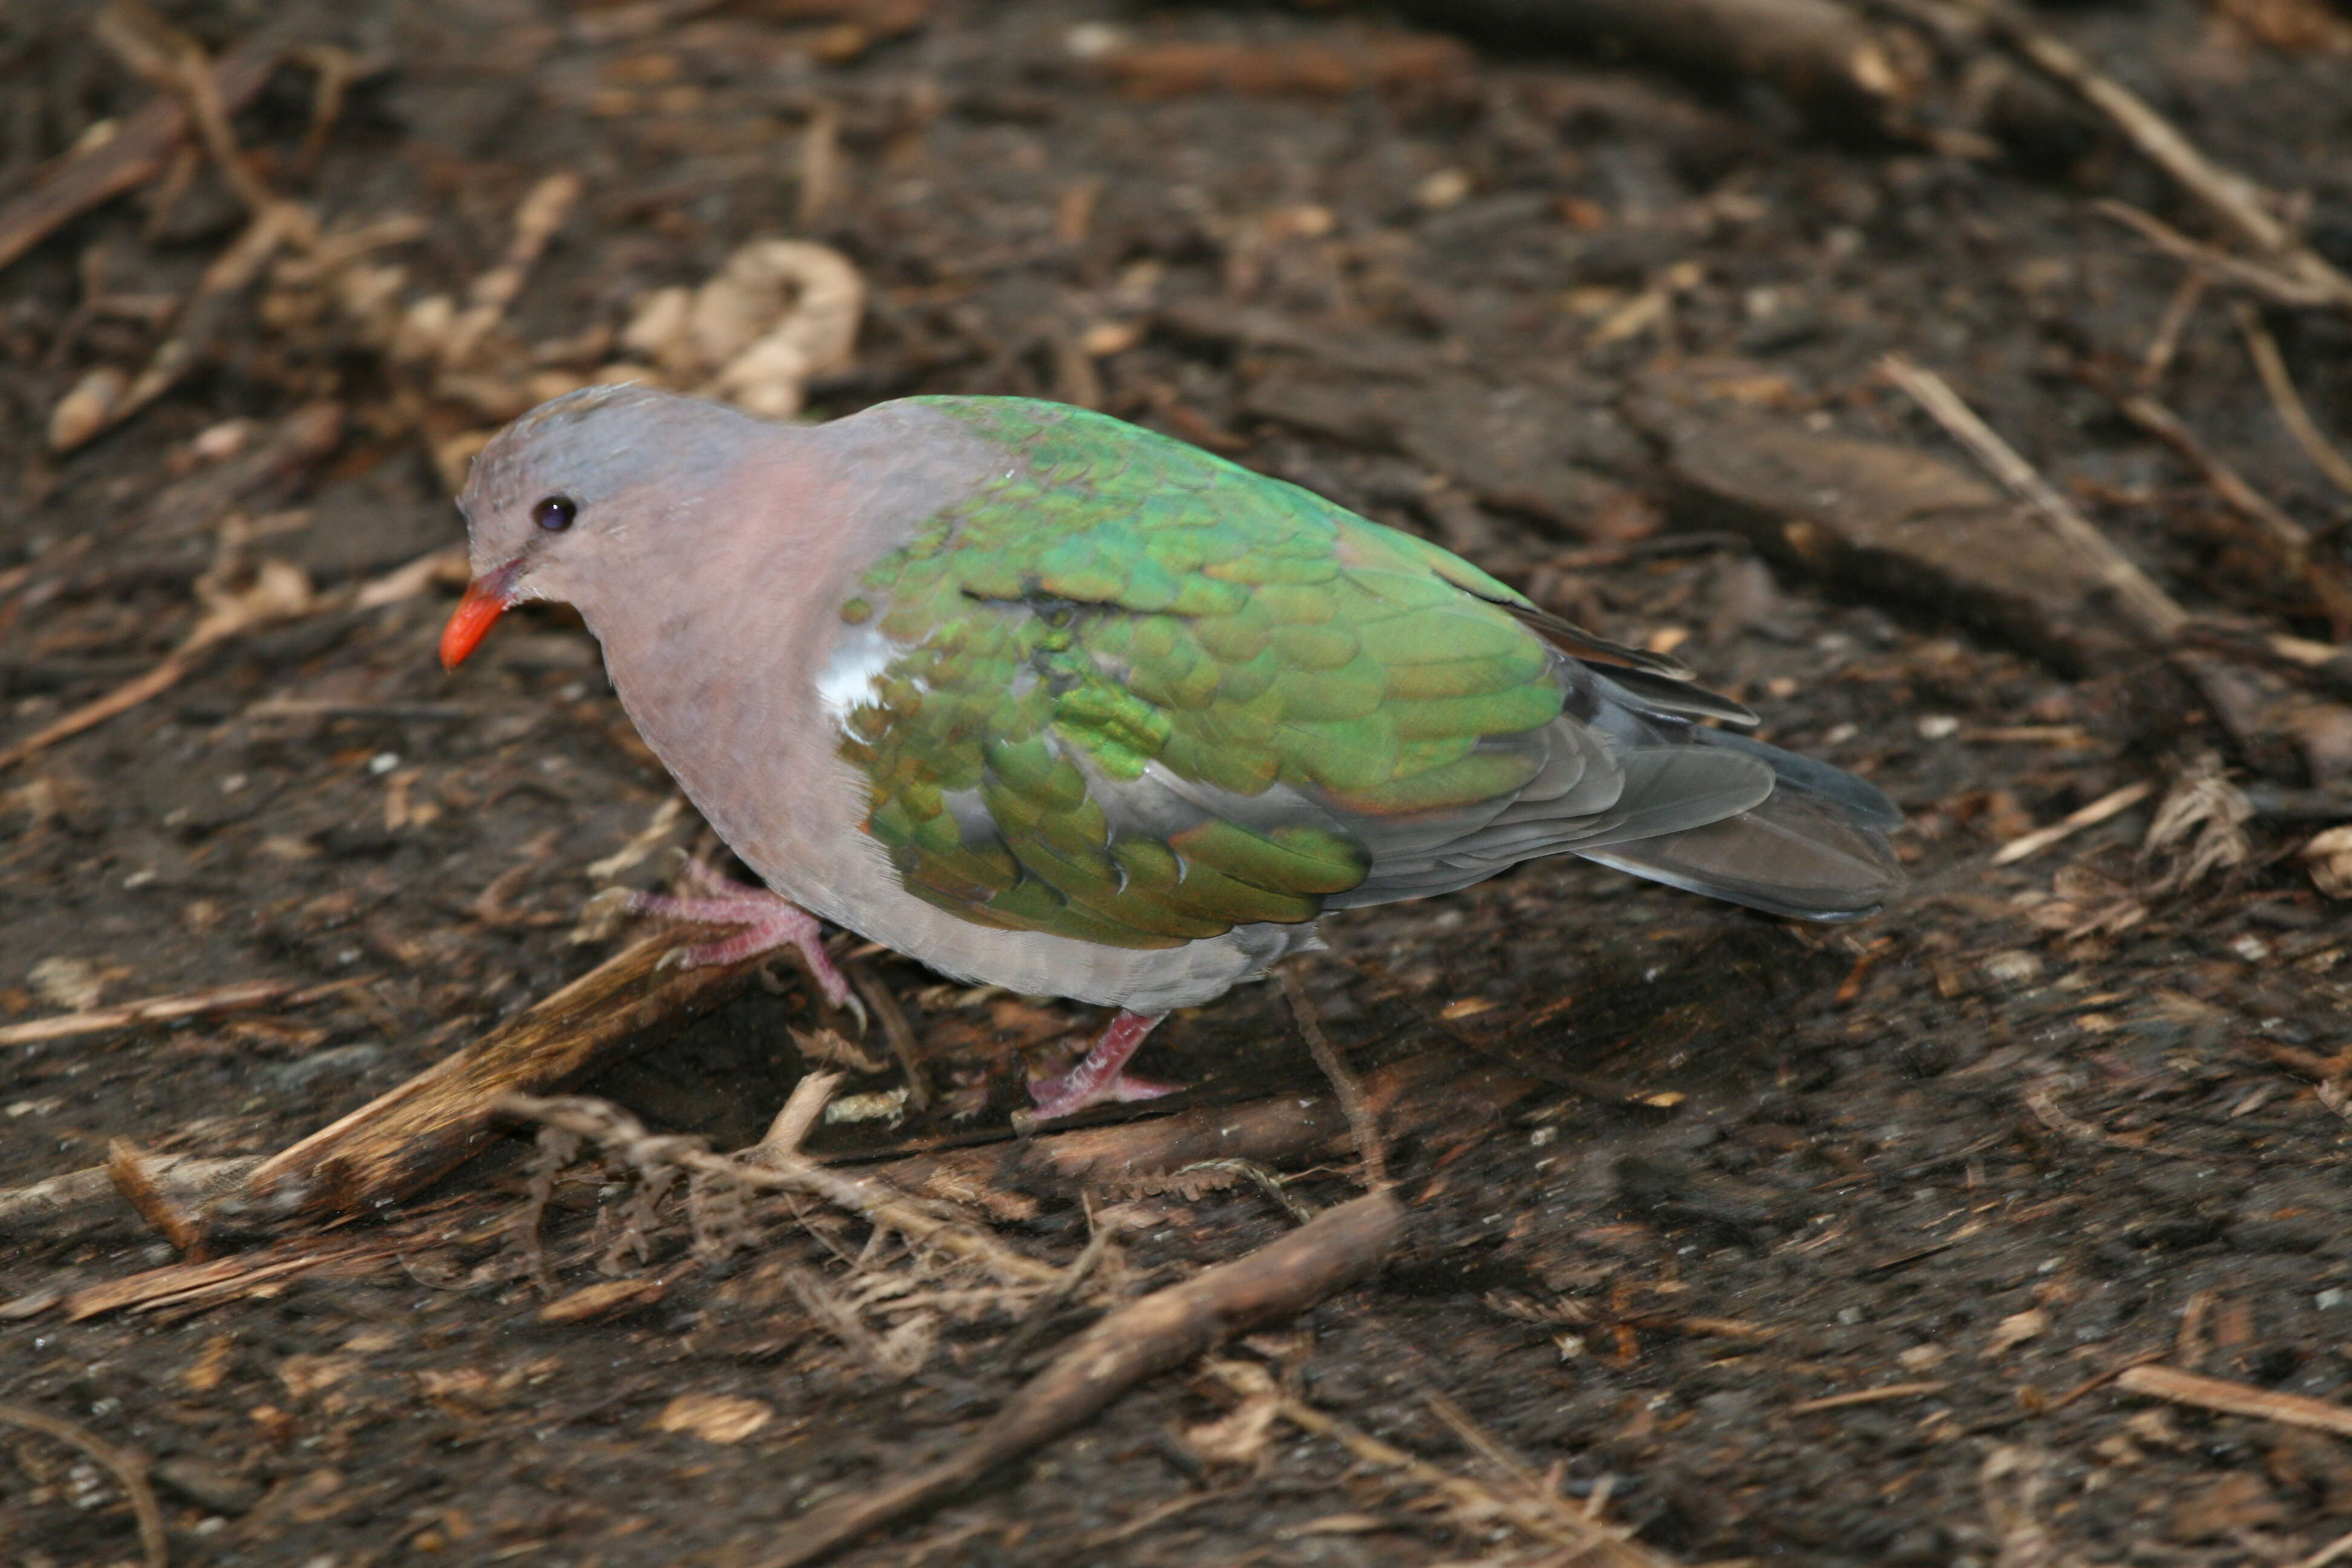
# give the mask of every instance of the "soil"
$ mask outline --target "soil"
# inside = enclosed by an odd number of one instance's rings
[[[567,9],[545,0],[376,0],[312,10],[224,1],[163,9],[213,52],[266,36],[339,47],[355,73],[323,121],[310,68],[284,67],[230,121],[255,175],[340,233],[403,214],[423,221],[373,252],[395,306],[465,291],[507,254],[526,194],[568,170],[584,191],[512,297],[488,390],[438,380],[288,266],[227,294],[172,388],[84,446],[51,449],[52,408],[94,369],[142,367],[247,216],[214,164],[193,155],[55,232],[0,274],[0,744],[13,743],[172,658],[214,595],[250,605],[269,560],[300,568],[295,609],[205,647],[169,689],[0,772],[0,1026],[103,1003],[280,979],[296,1002],[0,1050],[0,1184],[99,1165],[117,1138],[154,1155],[265,1155],[357,1107],[593,966],[623,939],[575,928],[592,894],[660,882],[706,837],[689,813],[616,868],[672,795],[563,611],[520,611],[453,678],[433,658],[452,581],[362,608],[346,593],[461,537],[447,495],[470,437],[601,363],[648,290],[701,284],[748,240],[785,235],[837,247],[868,289],[856,357],[809,384],[814,416],[921,391],[1060,396],[1154,426],[1457,548],[1575,619],[1676,655],[1764,713],[1767,738],[1873,777],[1906,808],[1909,895],[1866,925],[1801,929],[1561,859],[1438,900],[1343,914],[1300,973],[1332,1038],[1363,1071],[1443,1047],[1507,1068],[1470,1103],[1443,1088],[1389,1115],[1409,1239],[1378,1278],[1218,1353],[1448,1473],[1580,1498],[1671,1560],[1893,1564],[2295,1563],[2352,1528],[2352,1451],[2329,1434],[2153,1402],[2107,1380],[2137,1359],[2323,1401],[2352,1401],[2345,925],[2294,853],[2315,826],[2225,805],[2335,783],[2329,693],[2252,661],[2201,683],[2123,637],[2086,652],[1956,615],[1932,582],[1867,596],[1686,504],[1643,407],[1661,396],[1967,461],[1875,368],[1893,351],[1937,369],[2156,579],[2199,614],[2320,641],[2341,630],[2275,579],[2200,477],[2115,410],[2183,271],[2093,205],[2111,195],[2200,229],[2164,178],[2104,133],[1961,153],[1818,123],[1774,94],[1333,6],[785,3]],[[216,1248],[342,1247],[341,1262],[187,1303],[69,1316],[72,1292],[174,1261],[131,1209],[0,1233],[0,1400],[69,1420],[152,1468],[175,1564],[755,1563],[804,1515],[950,1447],[1104,1303],[1030,1307],[969,1289],[845,1330],[803,1289],[904,1264],[840,1215],[765,1204],[750,1248],[706,1259],[675,1196],[624,1256],[625,1170],[557,1184],[540,1253],[513,1240],[531,1144],[524,1129],[422,1194],[328,1226],[220,1228]],[[1233,1384],[1195,1368],[1146,1382],[1090,1426],[845,1556],[845,1563],[1407,1564],[1568,1560],[1282,1423],[1236,1429]],[[813,1152],[869,1163],[954,1140],[1006,1156],[969,1199],[1009,1246],[1061,1265],[1106,1230],[1118,1293],[1143,1291],[1263,1245],[1296,1222],[1233,1171],[1092,1185],[1019,1163],[1005,1117],[1098,1017],[1070,1005],[968,993],[878,953],[936,1096],[915,1110],[895,1064],[848,1081],[881,1115],[820,1128]],[[2352,268],[2352,19],[2321,5],[2116,2],[2038,14],[2232,167],[2308,201],[2314,246]],[[824,1022],[792,967],[580,1087],[724,1151],[755,1142],[803,1069],[792,1033]],[[2195,310],[2160,385],[2205,441],[2331,549],[2352,509],[2279,423],[2225,301]],[[6,186],[160,97],[66,3],[0,16]],[[137,1561],[131,1510],[101,1468],[41,1436],[0,1431],[0,1552],[28,1567]],[[1190,1094],[1099,1121],[1320,1089],[1279,990],[1259,985],[1169,1022],[1143,1060]],[[2262,316],[2322,429],[2352,432],[2352,321],[2278,308]],[[2140,850],[2157,802],[2209,752],[2231,770],[2202,819],[2218,870]],[[2143,780],[2149,798],[2016,865],[1990,864],[1998,844]],[[1290,1159],[1285,1193],[1318,1207],[1355,1190],[1345,1145]],[[2302,704],[2281,727],[2237,723],[2226,694],[2256,687]],[[545,1306],[612,1278],[643,1284],[585,1316]]]

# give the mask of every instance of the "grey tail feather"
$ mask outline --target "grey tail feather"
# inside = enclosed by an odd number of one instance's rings
[[[1902,814],[1875,786],[1833,767],[1738,736],[1701,729],[1704,742],[1755,755],[1773,765],[1777,782],[1773,795],[1748,811],[1685,831],[1580,852],[1586,858],[1638,876],[1780,915],[1818,921],[1852,921],[1875,912],[1903,887],[1904,875],[1883,830],[1900,825]]]

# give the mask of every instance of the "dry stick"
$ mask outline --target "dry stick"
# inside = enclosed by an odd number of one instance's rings
[[[2346,1533],[2293,1566],[2293,1568],[2325,1568],[2352,1554],[2352,1533]]]
[[[2014,496],[2039,513],[2053,530],[2086,558],[2140,630],[2159,641],[2172,639],[2189,620],[2189,613],[2123,555],[2088,519],[2053,488],[2021,456],[1986,424],[1942,378],[1900,355],[1887,355],[1881,363],[1882,371],[1963,446]]]
[[[1355,1151],[1363,1166],[1362,1179],[1367,1190],[1379,1190],[1390,1184],[1384,1145],[1360,1086],[1349,1072],[1324,1032],[1315,1007],[1294,972],[1286,968],[1276,972],[1297,1021],[1317,1063],[1329,1082],[1349,1122]]]
[[[2129,1392],[2224,1414],[2249,1416],[2352,1437],[2352,1407],[2317,1399],[2200,1375],[2158,1364],[2129,1367],[2116,1378],[2116,1385]]]
[[[2269,206],[2267,194],[2249,179],[2212,162],[2137,94],[2088,63],[2066,43],[2048,33],[2004,0],[1958,0],[1989,23],[1997,35],[2038,68],[2072,89],[2109,118],[2141,152],[2203,205],[2243,243],[2336,306],[2352,308],[2352,281],[2305,246]]]
[[[2308,531],[2208,448],[2165,405],[2147,394],[2135,394],[2119,399],[2119,408],[2136,424],[2170,447],[2205,479],[2230,508],[2263,530],[2278,547],[2292,569],[2299,570],[2306,563],[2311,540]]]
[[[761,1141],[747,1156],[759,1163],[772,1163],[797,1156],[802,1143],[845,1079],[844,1073],[818,1071],[804,1074],[795,1086]]]
[[[1502,1519],[1526,1535],[1572,1551],[1567,1563],[1600,1564],[1601,1568],[1672,1568],[1671,1561],[1645,1547],[1622,1528],[1603,1525],[1554,1496],[1522,1497],[1500,1494],[1472,1479],[1452,1474],[1289,1396],[1275,1395],[1278,1416],[1308,1434],[1338,1442],[1360,1462],[1404,1475],[1416,1484],[1441,1494],[1475,1520]],[[1236,1382],[1223,1366],[1213,1368],[1244,1396],[1265,1391]]]
[[[0,1422],[38,1433],[86,1453],[113,1475],[131,1503],[148,1568],[167,1568],[169,1554],[163,1518],[152,1490],[135,1459],[78,1425],[19,1405],[0,1402]]]
[[[0,1047],[34,1044],[135,1026],[143,1024],[171,1021],[255,1008],[287,998],[299,988],[288,981],[254,981],[227,985],[205,992],[176,996],[153,997],[113,1006],[44,1018],[0,1027]]]
[[[121,714],[172,688],[200,667],[214,649],[246,630],[266,623],[266,616],[243,625],[215,622],[202,626],[155,668],[0,752],[0,772],[62,741]],[[463,567],[463,545],[432,552],[357,587],[315,597],[304,613],[321,615],[345,608],[373,609],[416,596],[428,589],[448,566]],[[0,1044],[7,1044],[7,1032],[0,1029]]]
[[[2183,276],[2168,303],[2146,351],[2135,379],[2138,391],[2152,394],[2161,385],[2176,354],[2181,336],[2212,284],[2211,272],[2200,266],[2192,266]]]
[[[39,1227],[47,1233],[74,1233],[111,1224],[119,1215],[119,1189],[106,1165],[79,1169],[15,1188],[0,1189],[0,1235],[21,1228]],[[145,1163],[146,1174],[158,1189],[176,1203],[204,1203],[234,1186],[261,1162],[256,1156],[211,1159],[163,1154]]]
[[[2197,269],[2230,282],[2287,308],[2304,309],[2324,307],[2336,303],[2333,295],[2310,284],[2195,240],[2139,208],[2113,198],[2100,198],[2093,203],[2094,210],[2136,231],[2158,248]]]
[[[310,209],[290,202],[272,201],[260,209],[240,235],[209,266],[182,311],[179,325],[122,393],[92,416],[64,426],[53,417],[48,438],[53,450],[70,450],[120,423],[170,390],[195,363],[212,342],[232,299],[246,290],[281,247],[289,244],[308,248],[317,242],[317,218]]]
[[[2047,1077],[2023,1089],[2020,1098],[2044,1125],[2063,1136],[2091,1144],[2152,1157],[2218,1162],[2231,1157],[2153,1142],[2137,1142],[2109,1132],[2103,1128],[2071,1115],[2056,1100],[2056,1085]]]
[[[584,191],[584,184],[578,174],[566,172],[541,178],[524,196],[517,210],[515,229],[506,254],[498,264],[477,278],[468,289],[469,307],[457,317],[439,346],[438,357],[444,367],[462,363],[506,315],[554,234],[566,223]]]
[[[1944,1392],[1949,1384],[1942,1381],[1925,1381],[1885,1385],[1801,1401],[1787,1407],[1782,1414],[1793,1416],[1891,1400],[1927,1395]]]
[[[2006,842],[1990,859],[1994,867],[2007,866],[2032,857],[2079,831],[2106,820],[2133,806],[2155,792],[2154,783],[2145,781],[2115,790],[2054,823]]]
[[[2339,489],[2352,496],[2352,461],[2347,461],[2317,426],[2293,381],[2276,342],[2250,301],[2233,301],[2233,317],[2245,339],[2252,360],[2284,426],[2312,463]]]
[[[189,119],[184,100],[175,94],[162,96],[134,115],[106,142],[69,156],[35,188],[0,210],[0,268],[4,268],[58,228],[92,207],[145,184],[163,169],[186,132]],[[213,69],[214,90],[225,111],[241,108],[257,93],[275,68],[280,54],[274,45],[241,48]]]
[[[801,1192],[819,1198],[902,1236],[910,1245],[930,1247],[963,1261],[980,1264],[1012,1282],[1051,1285],[1064,1278],[1061,1270],[1009,1249],[982,1229],[936,1211],[881,1183],[845,1176],[796,1154],[785,1154],[763,1144],[758,1166],[712,1152],[690,1137],[650,1137],[635,1119],[609,1102],[577,1097],[543,1099],[510,1093],[496,1102],[496,1110],[574,1131],[622,1154],[640,1169],[661,1165],[721,1177],[750,1188]]]
[[[234,1255],[200,1263],[176,1263],[78,1289],[61,1303],[67,1319],[77,1321],[107,1312],[126,1309],[148,1310],[225,1300],[247,1294],[262,1286],[327,1268],[389,1258],[399,1246],[374,1239],[339,1247],[308,1237],[265,1251]]]
[[[857,994],[865,1000],[882,1029],[887,1041],[900,1068],[914,1108],[919,1111],[929,1110],[933,1097],[919,1055],[918,1040],[903,1010],[887,987],[861,963],[846,967],[846,976]]]
[[[510,1091],[557,1089],[593,1068],[651,1047],[689,1016],[715,1006],[749,984],[759,961],[698,968],[663,967],[676,938],[667,932],[635,944],[427,1070],[262,1163],[247,1184],[248,1192],[316,1213],[368,1206],[400,1198],[463,1161],[493,1138],[497,1099]]]
[[[197,643],[193,638],[150,670],[98,699],[65,715],[14,745],[0,749],[0,772],[48,747],[111,719],[171,689],[192,671],[218,639]]]
[[[110,1141],[107,1170],[116,1188],[150,1226],[167,1240],[185,1262],[203,1262],[210,1258],[201,1227],[155,1184],[147,1168],[145,1156],[131,1140],[118,1137]]]
[[[868,1531],[928,1509],[1021,1456],[1082,1425],[1138,1383],[1186,1363],[1231,1334],[1297,1313],[1379,1268],[1402,1233],[1405,1212],[1391,1193],[1377,1191],[1335,1207],[1262,1249],[1123,1306],[1082,1333],[949,1459],[866,1496],[820,1508],[792,1524],[792,1542],[762,1563],[762,1568],[790,1568],[828,1556]]]
[[[91,26],[94,37],[126,66],[152,83],[180,95],[206,150],[236,195],[252,214],[259,215],[274,199],[247,163],[237,146],[208,60],[201,46],[137,0],[119,0],[104,7]]]

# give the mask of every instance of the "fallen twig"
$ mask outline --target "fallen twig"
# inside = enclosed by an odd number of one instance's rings
[[[278,1205],[316,1213],[358,1208],[402,1196],[461,1162],[495,1135],[492,1125],[499,1095],[560,1087],[588,1069],[651,1046],[688,1017],[717,1005],[749,983],[757,962],[700,968],[663,967],[676,938],[666,933],[630,947],[447,1058],[261,1163],[249,1177],[248,1193]]]
[[[107,141],[68,155],[41,183],[0,211],[0,268],[5,268],[68,222],[104,202],[142,185],[163,170],[188,131],[188,110],[181,95],[166,92],[134,114]],[[214,91],[224,110],[238,110],[259,92],[278,62],[280,51],[274,44],[261,43],[238,49],[213,67]]]
[[[850,964],[846,969],[846,977],[871,1011],[900,1068],[913,1108],[919,1112],[928,1110],[934,1098],[919,1058],[917,1039],[905,1014],[887,986],[863,964]]]
[[[2118,405],[2126,417],[2173,449],[2211,486],[2228,506],[2263,531],[2291,571],[2300,572],[2306,564],[2310,543],[2309,532],[2213,453],[2163,404],[2147,394],[2133,394],[2118,400]]]
[[[795,1086],[758,1145],[746,1157],[765,1164],[775,1159],[788,1159],[798,1156],[801,1144],[845,1077],[843,1073],[817,1071],[804,1074]]]
[[[300,989],[291,981],[252,981],[189,994],[148,998],[134,1002],[0,1026],[0,1047],[37,1044],[141,1026],[250,1009],[291,997]]]
[[[867,1531],[927,1509],[998,1468],[1085,1423],[1139,1381],[1185,1363],[1231,1334],[1301,1311],[1381,1267],[1400,1237],[1405,1211],[1385,1190],[1339,1205],[1260,1250],[1130,1302],[1080,1335],[950,1458],[877,1491],[814,1510],[791,1526],[792,1540],[762,1563],[766,1568],[788,1568],[825,1557]]]
[[[150,1568],[166,1568],[170,1557],[163,1514],[140,1462],[78,1425],[14,1403],[0,1403],[0,1422],[41,1434],[83,1452],[107,1469],[122,1488],[133,1509],[145,1561]]]
[[[2251,180],[2211,161],[2141,97],[2082,58],[2072,47],[2045,30],[2006,0],[1957,0],[1964,7],[1984,19],[1995,35],[2040,70],[2068,88],[2108,118],[2143,154],[2161,168],[2245,245],[2336,306],[2352,308],[2352,282],[2303,242],[2273,211],[2263,191]]]
[[[2093,205],[2095,211],[2132,229],[2155,247],[2211,279],[2224,280],[2284,307],[2308,309],[2332,305],[2336,299],[2329,290],[2193,239],[2141,209],[2115,198],[2099,198]]]
[[[1622,1527],[1605,1525],[1556,1494],[1517,1486],[1500,1491],[1468,1478],[1454,1475],[1290,1396],[1276,1393],[1260,1368],[1223,1363],[1212,1368],[1243,1396],[1272,1397],[1277,1416],[1308,1434],[1338,1442],[1361,1463],[1395,1472],[1441,1496],[1466,1517],[1483,1522],[1501,1520],[1524,1534],[1571,1552],[1567,1561],[1612,1568],[1671,1568],[1671,1561],[1645,1547]],[[1369,1196],[1347,1206],[1373,1201]]]
[[[317,219],[312,210],[293,202],[272,200],[259,209],[243,231],[208,267],[182,310],[175,331],[156,349],[138,376],[126,382],[113,367],[101,367],[83,378],[53,409],[47,435],[51,449],[61,452],[77,448],[160,397],[195,364],[213,340],[228,301],[249,287],[280,248],[291,244],[307,249],[317,243]]]
[[[2079,831],[2101,823],[2140,803],[2153,794],[2156,786],[2152,781],[2144,781],[2116,789],[2050,825],[2005,842],[1991,858],[1990,865],[2001,868],[2029,858]]]
[[[322,1245],[318,1238],[305,1237],[268,1249],[199,1262],[176,1263],[75,1290],[61,1301],[66,1318],[76,1321],[119,1310],[154,1310],[214,1304],[259,1291],[273,1291],[293,1278],[321,1269],[352,1264],[371,1265],[396,1251],[398,1244],[376,1238],[341,1246]]]
[[[2293,381],[2277,343],[2254,306],[2243,300],[2233,302],[2233,315],[2258,374],[2283,425],[2310,461],[2341,491],[2352,496],[2352,466],[2320,429]]]
[[[798,1191],[813,1195],[904,1237],[910,1245],[929,1247],[984,1268],[1008,1281],[1034,1285],[1056,1283],[1063,1272],[1012,1250],[978,1227],[938,1212],[881,1183],[847,1176],[763,1142],[757,1164],[713,1153],[692,1137],[652,1137],[629,1115],[606,1102],[584,1098],[542,1099],[518,1093],[502,1096],[494,1107],[499,1112],[537,1121],[586,1137],[622,1154],[641,1170],[665,1166],[757,1189]]]
[[[2171,639],[2189,620],[2189,613],[2115,547],[2103,533],[1968,405],[1943,378],[1897,354],[1881,360],[1881,371],[1982,463],[1989,472],[2085,557],[2137,627],[2158,641]]]
[[[2352,1533],[2346,1533],[2294,1564],[2291,1568],[2325,1568],[2352,1554]]]
[[[180,94],[200,139],[227,185],[252,215],[258,216],[276,200],[253,170],[238,146],[209,60],[200,45],[139,0],[118,0],[103,8],[92,25],[93,36],[126,65],[155,85]]]
[[[2145,1364],[2126,1368],[2116,1380],[2116,1385],[2129,1392],[2229,1415],[2243,1415],[2352,1437],[2352,1407],[2303,1395],[2288,1394],[2193,1373],[2160,1364]]]
[[[1362,1089],[1346,1067],[1324,1032],[1313,1003],[1292,971],[1284,968],[1277,974],[1300,1028],[1318,1064],[1332,1085],[1334,1093],[1349,1122],[1355,1152],[1362,1164],[1362,1181],[1368,1191],[1389,1185],[1385,1150],[1375,1118],[1370,1110]]]
[[[121,1214],[118,1187],[107,1166],[99,1164],[0,1192],[0,1234],[36,1228],[71,1234],[116,1222]],[[260,1163],[257,1157],[214,1159],[160,1154],[143,1163],[149,1182],[175,1203],[201,1205],[232,1188]]]
[[[1927,1395],[1943,1392],[1949,1386],[1944,1381],[1923,1381],[1885,1385],[1801,1401],[1786,1407],[1782,1414],[1791,1416],[1811,1414],[1892,1400]]]
[[[0,772],[50,746],[117,716],[163,692],[202,666],[217,647],[256,629],[324,608],[327,602],[312,592],[307,574],[290,563],[265,557],[250,559],[250,540],[234,515],[223,522],[214,563],[194,584],[201,615],[176,648],[153,668],[0,751]],[[340,410],[333,410],[320,449],[331,449],[341,428]]]
[[[2055,1083],[2045,1078],[2022,1089],[2021,1097],[2038,1120],[2053,1131],[2083,1142],[2154,1157],[2204,1161],[2223,1158],[2205,1152],[2175,1147],[2152,1142],[2142,1142],[2121,1137],[2070,1114],[2057,1102]]]
[[[1227,1185],[1244,1178],[1244,1166],[1276,1164],[1337,1145],[1352,1131],[1335,1093],[1293,1089],[1234,1105],[1194,1107],[1174,1114],[1108,1126],[1045,1131],[1011,1150],[989,1147],[908,1156],[878,1167],[877,1172],[907,1187],[954,1194],[1000,1186],[1008,1158],[1021,1173],[1060,1177],[1121,1194]],[[1386,1065],[1365,1076],[1363,1087],[1369,1115],[1399,1132],[1466,1121],[1491,1121],[1535,1089],[1537,1079],[1496,1067],[1466,1052],[1442,1049]]]

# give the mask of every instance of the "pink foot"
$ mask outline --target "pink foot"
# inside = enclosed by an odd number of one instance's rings
[[[866,1021],[863,1006],[824,950],[818,919],[772,891],[735,882],[688,860],[684,879],[702,890],[702,897],[681,897],[639,892],[630,896],[629,910],[681,922],[740,927],[737,934],[715,942],[688,946],[670,959],[685,968],[731,963],[764,952],[789,947],[797,951],[827,1001],[835,1008],[846,1008],[857,1016],[862,1031]]]
[[[1144,1016],[1122,1010],[1099,1036],[1085,1058],[1066,1075],[1034,1081],[1028,1086],[1035,1107],[1034,1118],[1040,1121],[1063,1118],[1090,1105],[1108,1100],[1124,1102],[1153,1099],[1176,1091],[1181,1086],[1126,1077],[1121,1069],[1164,1016]]]

